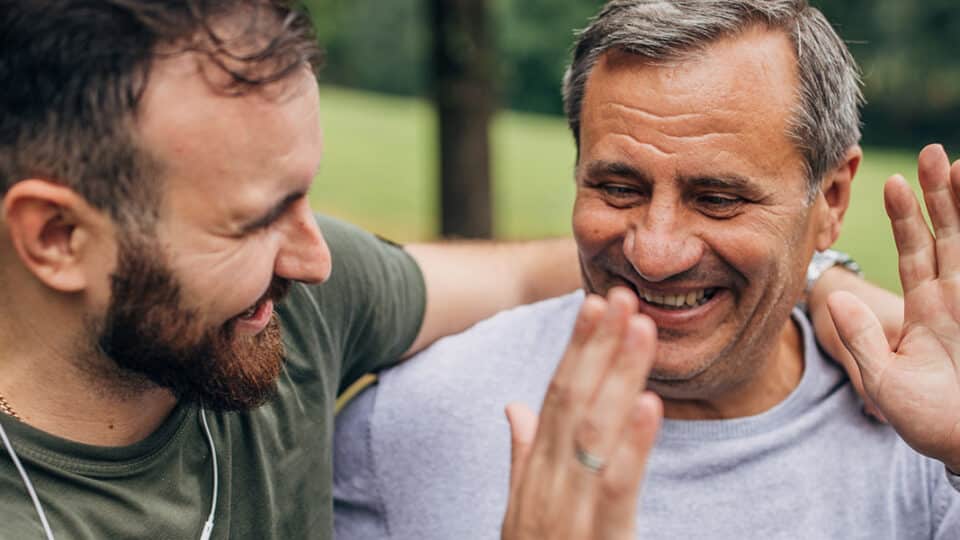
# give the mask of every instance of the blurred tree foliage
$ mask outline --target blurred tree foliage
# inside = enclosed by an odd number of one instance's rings
[[[879,144],[915,146],[933,140],[945,142],[955,151],[960,144],[960,63],[956,60],[960,47],[960,5],[954,0],[925,0],[918,2],[895,0],[821,0],[812,2],[821,8],[838,29],[863,68],[867,106],[864,111],[866,141]]]
[[[874,144],[914,146],[930,140],[944,141],[956,149],[960,146],[960,60],[960,7],[955,0],[812,0],[837,27],[863,68],[868,104],[864,112],[866,142]],[[424,0],[307,0],[328,56],[323,79],[331,83],[391,93],[426,95],[429,90],[429,24]],[[560,82],[575,28],[582,28],[602,4],[602,0],[491,0],[491,18],[498,49],[498,83],[500,104],[514,109],[555,114],[561,113]]]

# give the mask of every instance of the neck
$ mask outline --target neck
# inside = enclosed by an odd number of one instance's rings
[[[747,417],[760,414],[772,408],[784,400],[798,386],[803,374],[804,365],[802,336],[792,319],[788,319],[771,351],[766,354],[760,354],[767,359],[761,363],[752,363],[753,373],[746,380],[735,386],[718,393],[718,397],[698,400],[683,400],[664,399],[664,417],[669,419],[684,420],[717,420]]]
[[[112,382],[103,378],[111,370],[100,370],[95,367],[111,361],[92,353],[84,322],[55,310],[42,314],[35,310],[15,316],[0,312],[0,393],[22,422],[52,435],[75,442],[99,446],[124,446],[143,440],[159,427],[176,405],[176,399],[170,392],[152,385],[144,385],[136,392],[117,392]],[[29,305],[21,302],[7,305]]]

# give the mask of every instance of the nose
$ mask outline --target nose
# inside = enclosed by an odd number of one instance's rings
[[[321,283],[329,278],[332,268],[332,258],[327,244],[320,230],[307,200],[303,198],[295,203],[283,232],[282,244],[277,255],[274,272],[276,276],[306,283]]]
[[[693,268],[702,259],[704,248],[702,240],[690,230],[689,224],[684,223],[677,207],[671,203],[663,204],[651,202],[644,214],[638,217],[630,226],[624,239],[623,248],[626,259],[630,262],[634,269],[644,280],[654,283],[663,281]]]

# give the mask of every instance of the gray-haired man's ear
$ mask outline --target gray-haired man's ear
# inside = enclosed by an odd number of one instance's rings
[[[822,251],[830,248],[840,235],[843,218],[849,206],[852,183],[861,163],[863,154],[860,146],[856,145],[849,148],[842,161],[823,178],[820,197],[814,204],[818,204],[821,196],[824,204],[821,215],[816,217],[822,225],[816,240],[816,249]]]

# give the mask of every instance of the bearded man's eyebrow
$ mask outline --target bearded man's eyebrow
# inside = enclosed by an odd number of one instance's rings
[[[289,194],[282,199],[273,206],[265,213],[253,221],[244,225],[242,232],[247,233],[267,227],[276,221],[297,201],[306,196],[306,192],[302,191],[297,191]]]

